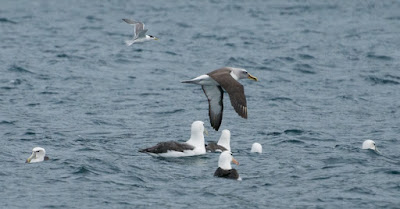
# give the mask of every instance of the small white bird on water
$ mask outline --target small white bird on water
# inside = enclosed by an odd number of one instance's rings
[[[44,148],[38,147],[34,147],[32,151],[32,155],[26,160],[26,163],[32,163],[41,162],[45,160],[49,160],[50,159],[46,156],[46,152]]]
[[[258,143],[253,143],[252,145],[251,152],[260,153],[262,153],[262,145]]]
[[[143,42],[153,40],[157,40],[159,39],[151,35],[146,35],[147,29],[143,29],[145,25],[141,22],[136,21],[128,19],[121,19],[134,27],[134,35],[132,40],[127,40],[125,41],[126,45],[130,46],[131,45],[134,43]]]
[[[369,140],[365,140],[362,145],[362,149],[369,149],[379,152],[377,148],[376,144],[373,140],[367,139]]]

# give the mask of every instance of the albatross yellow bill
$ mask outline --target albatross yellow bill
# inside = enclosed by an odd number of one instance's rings
[[[248,78],[254,80],[254,81],[258,81],[257,77],[253,76],[250,74],[248,74]]]

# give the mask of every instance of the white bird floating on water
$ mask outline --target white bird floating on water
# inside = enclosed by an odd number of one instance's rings
[[[377,151],[378,151],[377,148],[376,144],[373,140],[367,139],[369,140],[365,140],[362,145],[362,149],[371,149]]]
[[[46,156],[46,152],[44,148],[38,147],[34,147],[32,151],[32,155],[26,160],[26,163],[32,163],[41,162],[45,160],[49,160],[50,159]]]
[[[252,145],[251,152],[262,153],[262,145],[258,143],[253,143]]]
[[[246,98],[244,92],[244,87],[237,80],[247,78],[258,82],[258,79],[250,74],[244,69],[228,67],[224,67],[213,71],[207,74],[201,75],[193,79],[185,81],[182,81],[182,83],[189,83],[201,85],[204,92],[208,100],[209,106],[209,116],[211,125],[217,132],[222,122],[223,104],[223,96],[224,90],[228,93],[230,98],[231,104],[239,115],[247,120],[247,105]]]
[[[139,152],[147,153],[153,156],[168,157],[184,157],[188,156],[201,155],[206,153],[204,138],[203,132],[204,133],[208,134],[204,127],[204,122],[200,121],[196,121],[192,123],[191,130],[191,136],[189,140],[182,143],[174,141],[161,142],[154,146],[140,150]]]
[[[206,145],[206,150],[210,152],[216,152],[231,151],[230,142],[230,137],[231,135],[229,130],[225,129],[222,132],[221,136],[218,142],[217,143],[213,142],[208,143],[208,145]]]
[[[147,29],[144,29],[144,24],[141,22],[136,21],[128,19],[121,19],[134,27],[134,35],[132,40],[127,40],[125,41],[126,45],[130,46],[131,45],[134,43],[143,42],[153,40],[157,40],[159,39],[151,35],[146,35]]]
[[[229,151],[223,151],[219,157],[218,165],[218,169],[215,171],[214,176],[219,177],[231,179],[236,179],[241,180],[238,178],[240,178],[238,173],[236,169],[232,169],[231,164],[231,162],[236,163],[234,164],[239,165],[238,161],[236,161],[233,157],[231,152]]]

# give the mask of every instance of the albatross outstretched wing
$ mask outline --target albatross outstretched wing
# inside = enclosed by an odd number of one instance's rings
[[[220,85],[229,95],[231,103],[237,113],[242,117],[247,119],[247,105],[246,98],[244,92],[244,88],[242,84],[241,84],[230,75],[231,71],[227,68],[222,68],[220,69],[219,69],[209,73],[208,75],[213,79],[220,84]]]
[[[211,125],[217,132],[222,122],[223,108],[223,91],[221,87],[219,86],[202,86],[202,88],[208,100],[209,106],[209,116]]]

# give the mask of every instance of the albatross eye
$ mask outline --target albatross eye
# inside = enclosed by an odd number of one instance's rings
[[[35,152],[40,152],[40,150],[39,150]]]

